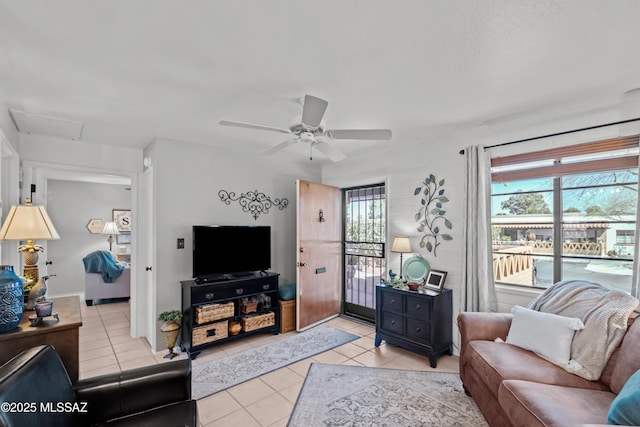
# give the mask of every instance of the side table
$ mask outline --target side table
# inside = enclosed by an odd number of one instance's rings
[[[53,313],[58,313],[60,320],[56,320],[51,317],[44,318],[38,326],[32,326],[28,316],[35,314],[35,311],[25,311],[21,322],[18,327],[12,331],[0,333],[0,364],[3,364],[24,350],[40,345],[53,345],[61,359],[67,371],[72,382],[77,382],[79,375],[79,328],[82,324],[80,308],[80,301],[78,296],[50,298],[53,303]]]
[[[380,284],[376,286],[376,332],[374,345],[378,348],[383,340],[389,344],[396,345],[428,357],[432,368],[436,368],[438,357],[446,353],[452,355],[452,290],[444,289],[441,293],[423,292],[400,290]]]

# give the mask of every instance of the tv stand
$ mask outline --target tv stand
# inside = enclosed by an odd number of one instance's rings
[[[280,317],[279,313],[278,274],[271,272],[253,272],[248,275],[240,277],[226,276],[220,281],[202,282],[198,279],[181,281],[182,289],[182,350],[188,352],[191,359],[195,359],[202,350],[214,345],[266,332],[270,332],[275,335],[279,332]]]
[[[243,278],[249,276],[254,276],[256,272],[250,271],[247,272],[239,272],[233,273],[230,275],[234,278]]]

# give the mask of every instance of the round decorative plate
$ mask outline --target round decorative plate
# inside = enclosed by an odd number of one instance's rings
[[[403,267],[403,275],[405,280],[418,282],[422,283],[426,277],[430,269],[430,265],[427,260],[420,256],[413,256],[405,261]]]

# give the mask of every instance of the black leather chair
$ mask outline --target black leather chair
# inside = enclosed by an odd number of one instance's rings
[[[0,426],[14,427],[47,426],[53,427],[86,426],[134,426],[138,427],[187,426],[197,427],[197,409],[195,400],[191,400],[191,368],[189,359],[169,362],[80,380],[72,384],[62,362],[52,346],[38,346],[21,353],[0,367]]]

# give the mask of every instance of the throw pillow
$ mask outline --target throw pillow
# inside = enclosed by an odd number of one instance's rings
[[[637,370],[627,381],[620,392],[614,400],[611,405],[608,413],[607,424],[632,426],[635,425],[640,425],[640,370]]]
[[[513,318],[506,342],[513,345],[532,351],[552,362],[561,365],[569,364],[571,353],[571,345],[576,330],[584,329],[584,325],[580,319],[567,317],[533,310],[516,305],[512,310]]]

